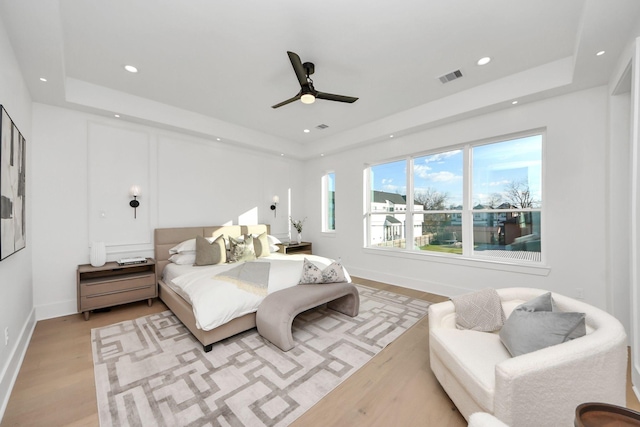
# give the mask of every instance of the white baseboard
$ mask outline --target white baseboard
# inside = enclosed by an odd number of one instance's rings
[[[396,273],[391,274],[387,273],[374,271],[370,269],[362,269],[349,266],[345,266],[350,275],[403,287],[444,296],[453,296],[462,294],[473,291],[472,289],[461,287],[425,280],[417,280],[413,278],[405,277],[401,276]]]
[[[20,333],[10,356],[0,376],[0,421],[3,418],[11,393],[21,367],[23,361],[31,338],[36,324],[35,309],[32,310]]]
[[[44,320],[68,315],[77,313],[77,299],[36,306],[36,320]]]

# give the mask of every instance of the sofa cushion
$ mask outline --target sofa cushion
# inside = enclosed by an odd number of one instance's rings
[[[456,327],[459,329],[469,329],[477,331],[492,332],[500,329],[504,323],[505,317],[500,298],[495,289],[491,288],[487,288],[479,291],[453,297],[452,300],[455,306],[456,316]]]
[[[462,384],[480,407],[489,412],[493,412],[493,399],[495,391],[495,366],[512,357],[501,343],[498,334],[466,330],[439,328],[431,330],[430,337],[430,344],[433,354],[437,355],[443,364],[456,379],[458,383]]]

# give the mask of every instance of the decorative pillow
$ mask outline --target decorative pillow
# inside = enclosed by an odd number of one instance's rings
[[[516,307],[514,310],[525,311],[529,312],[546,311],[555,311],[555,304],[551,295],[551,291],[539,296]]]
[[[282,243],[278,238],[272,235],[267,235],[268,243],[271,245],[276,245]]]
[[[186,253],[177,253],[169,257],[169,261],[176,264],[181,265],[194,265],[196,258],[196,252],[188,252]]]
[[[495,289],[491,288],[487,288],[479,291],[451,298],[456,310],[456,327],[459,329],[467,329],[485,332],[492,332],[500,329],[504,325],[505,317],[500,298]]]
[[[209,240],[211,242],[217,238],[220,237],[224,237],[224,234],[213,234],[212,237],[206,239]],[[230,244],[228,240],[228,239],[225,238],[225,247],[227,251],[230,249]]]
[[[268,238],[266,232],[259,235],[253,237],[253,243],[256,257],[264,257],[269,256],[271,252],[269,247]]]
[[[299,283],[308,284],[319,283],[323,283],[323,275],[322,271],[318,267],[308,260],[309,259],[304,258],[302,273],[301,278]]]
[[[499,333],[502,342],[510,353],[514,357],[568,341],[586,334],[585,319],[585,313],[566,312],[536,311],[531,312],[515,309],[507,320]]]
[[[195,238],[184,241],[170,249],[168,253],[173,254],[188,252],[194,252],[194,254],[196,250],[195,243]]]
[[[327,283],[346,282],[347,280],[344,270],[341,264],[335,261],[322,270],[306,258],[304,258],[302,274],[299,284],[318,284]]]
[[[223,236],[218,236],[210,243],[209,239],[204,238],[198,235],[195,240],[196,244],[195,265],[200,266],[222,264],[226,262],[226,257],[225,240]]]
[[[328,283],[345,282],[346,279],[342,265],[338,262],[334,261],[328,266],[322,270],[322,283]]]
[[[256,255],[253,244],[253,239],[248,236],[243,236],[242,240],[231,237],[229,239],[230,246],[229,255],[229,262],[243,262],[256,259]]]
[[[279,247],[278,244],[283,243],[276,237],[271,235],[267,235],[269,246],[271,252],[274,253],[279,251]]]

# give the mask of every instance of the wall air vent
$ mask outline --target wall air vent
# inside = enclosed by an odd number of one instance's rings
[[[439,79],[443,84],[459,78],[463,76],[460,70],[456,70],[456,71],[451,72],[439,77]]]
[[[319,124],[321,125],[317,125],[316,128],[321,130],[324,129],[328,128],[329,126],[325,124]]]

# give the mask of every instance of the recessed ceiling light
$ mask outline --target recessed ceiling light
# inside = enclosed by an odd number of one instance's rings
[[[515,100],[513,102],[512,100],[512,105],[515,105],[519,103],[517,102],[519,101]]]
[[[320,156],[323,157],[324,155],[325,154],[321,153]]]
[[[281,153],[280,156],[284,156],[284,153]]]
[[[125,70],[126,70],[132,73],[137,73],[138,71],[139,70],[135,67],[131,65],[126,65],[124,66]]]
[[[388,136],[390,137],[388,138],[392,138],[395,136],[392,134]]]
[[[605,52],[606,51],[602,50],[598,52],[597,51],[596,56],[601,56],[605,54]]]
[[[118,118],[121,116],[118,114],[114,114],[114,117]]]
[[[220,138],[216,138],[217,141],[221,141],[221,139]]]
[[[41,78],[39,80],[43,82],[47,82],[47,79],[43,77],[39,77]]]
[[[484,57],[480,59],[477,62],[478,65],[484,65],[488,64],[491,60],[491,58],[489,57]]]
[[[308,133],[311,131],[308,129],[304,129],[303,131],[304,133]]]

